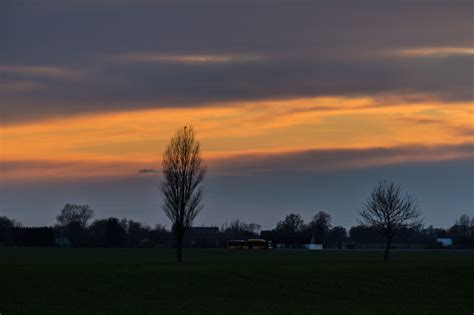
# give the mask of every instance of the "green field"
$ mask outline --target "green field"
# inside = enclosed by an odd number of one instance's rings
[[[72,249],[50,248],[0,248],[0,314],[5,315],[16,313],[35,314],[69,314],[100,313],[104,314],[200,313],[254,313],[305,314],[330,313],[353,314],[361,313],[374,314],[400,313],[411,314],[474,314],[474,252],[393,252],[391,261],[383,263],[381,251],[232,251],[213,249],[187,249],[184,253],[185,262],[179,265],[174,262],[175,252],[171,249]]]

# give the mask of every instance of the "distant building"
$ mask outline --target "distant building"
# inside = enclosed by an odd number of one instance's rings
[[[453,245],[453,243],[452,238],[437,238],[437,240],[436,240],[439,245],[440,243],[442,247],[448,247]]]
[[[321,244],[317,244],[311,243],[313,244],[306,244],[304,245],[306,249],[313,250],[321,250],[323,249],[323,245]]]
[[[304,245],[306,249],[313,250],[322,250],[323,248],[322,244],[316,244],[315,240],[315,236],[313,234],[311,238],[310,244],[306,244]]]

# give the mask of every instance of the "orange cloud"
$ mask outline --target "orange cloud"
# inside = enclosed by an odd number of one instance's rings
[[[228,175],[249,175],[260,172],[301,171],[328,172],[385,166],[406,163],[414,163],[468,159],[474,159],[474,142],[455,145],[442,145],[434,146],[412,145],[385,147],[345,149],[314,149],[295,151],[258,152],[237,154],[226,156],[216,156],[206,159],[211,174]],[[158,180],[161,173],[159,159],[141,162],[131,160],[115,161],[85,161],[73,160],[69,161],[45,160],[4,161],[2,165],[2,179],[6,182],[17,182],[67,180],[93,180],[97,178],[129,178],[147,176],[153,176]]]
[[[84,165],[126,165],[127,172],[134,172],[139,169],[157,166],[167,142],[176,129],[188,124],[194,125],[202,142],[205,158],[212,159],[251,153],[273,153],[292,152],[313,149],[366,149],[378,147],[388,148],[403,145],[424,145],[433,146],[474,142],[474,134],[463,131],[472,129],[474,116],[472,103],[455,103],[445,104],[431,100],[408,103],[393,100],[385,104],[374,98],[319,97],[251,102],[229,103],[219,106],[173,109],[156,109],[81,116],[0,127],[0,158],[6,162],[35,160],[60,162],[81,161],[80,171],[74,173],[76,168],[72,168],[72,174],[104,175],[99,167],[84,167]],[[55,169],[55,173],[67,173],[68,166],[66,162],[63,169]],[[111,174],[118,168],[111,167]],[[19,177],[22,169],[16,169]],[[401,159],[410,159],[407,154]]]

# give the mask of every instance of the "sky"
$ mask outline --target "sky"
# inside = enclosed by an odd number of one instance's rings
[[[139,220],[152,226],[158,223],[171,226],[161,209],[162,198],[158,189],[162,153],[172,135],[186,124],[195,126],[208,170],[205,186],[204,208],[194,225],[219,225],[237,218],[271,228],[289,212],[300,213],[306,222],[319,211],[329,212],[335,225],[351,226],[358,223],[357,213],[373,187],[381,180],[394,181],[416,197],[426,223],[448,228],[463,212],[474,217],[474,24],[474,1],[339,1],[216,1],[80,0],[9,1],[0,1],[0,213],[20,221],[25,225],[51,225],[65,203],[89,204],[99,218],[114,216]]]

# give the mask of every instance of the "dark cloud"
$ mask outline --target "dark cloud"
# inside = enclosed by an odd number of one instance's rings
[[[472,24],[474,4],[470,1],[379,1],[324,1],[311,3],[230,1],[221,3],[200,1],[190,3],[162,1],[109,1],[91,2],[50,0],[39,2],[2,2],[0,35],[5,44],[0,49],[0,115],[3,124],[24,120],[89,112],[98,112],[158,107],[197,106],[228,101],[326,95],[364,95],[395,94],[399,95],[430,94],[447,102],[472,99],[472,53],[414,56],[397,54],[400,50],[416,48],[473,47]]]
[[[404,118],[400,118],[399,121],[407,122],[411,122],[417,124],[422,124],[424,125],[429,124],[427,125],[436,124],[440,124],[444,122],[444,120],[442,119],[427,117],[402,117]]]
[[[5,183],[15,181],[44,181],[46,177],[50,180],[66,179],[73,180],[83,180],[110,177],[131,176],[135,174],[133,170],[135,168],[144,166],[139,163],[129,162],[125,163],[114,161],[91,161],[71,160],[67,161],[49,160],[10,160],[0,162],[0,174],[2,174],[2,181]],[[139,173],[153,172],[155,170],[149,169],[142,169]]]
[[[143,174],[155,173],[159,173],[161,171],[154,169],[142,169],[137,172]]]
[[[474,126],[472,125],[470,126],[466,126],[454,127],[454,130],[457,135],[462,136],[474,136]]]
[[[214,162],[213,168],[210,169],[211,172],[234,174],[250,174],[264,172],[299,171],[306,171],[329,172],[348,170],[361,169],[414,162],[437,161],[463,159],[474,159],[474,144],[470,143],[458,145],[445,145],[433,146],[411,145],[386,148],[351,149],[311,150],[295,152],[272,154],[247,154],[233,157]]]
[[[416,145],[410,145],[382,148],[338,149],[319,149],[300,151],[274,153],[244,154],[216,159],[208,159],[209,173],[214,176],[237,175],[247,176],[260,173],[283,172],[311,172],[328,173],[403,164],[451,160],[474,159],[474,144],[469,142],[464,144],[428,146]],[[143,163],[108,161],[93,162],[89,161],[43,161],[31,160],[29,161],[5,161],[0,164],[0,170],[4,177],[16,181],[31,181],[44,180],[45,175],[50,180],[69,178],[84,181],[91,179],[105,177],[132,177],[137,174],[133,170],[147,165]],[[147,168],[139,169],[138,174],[153,174],[160,173],[159,169]]]

